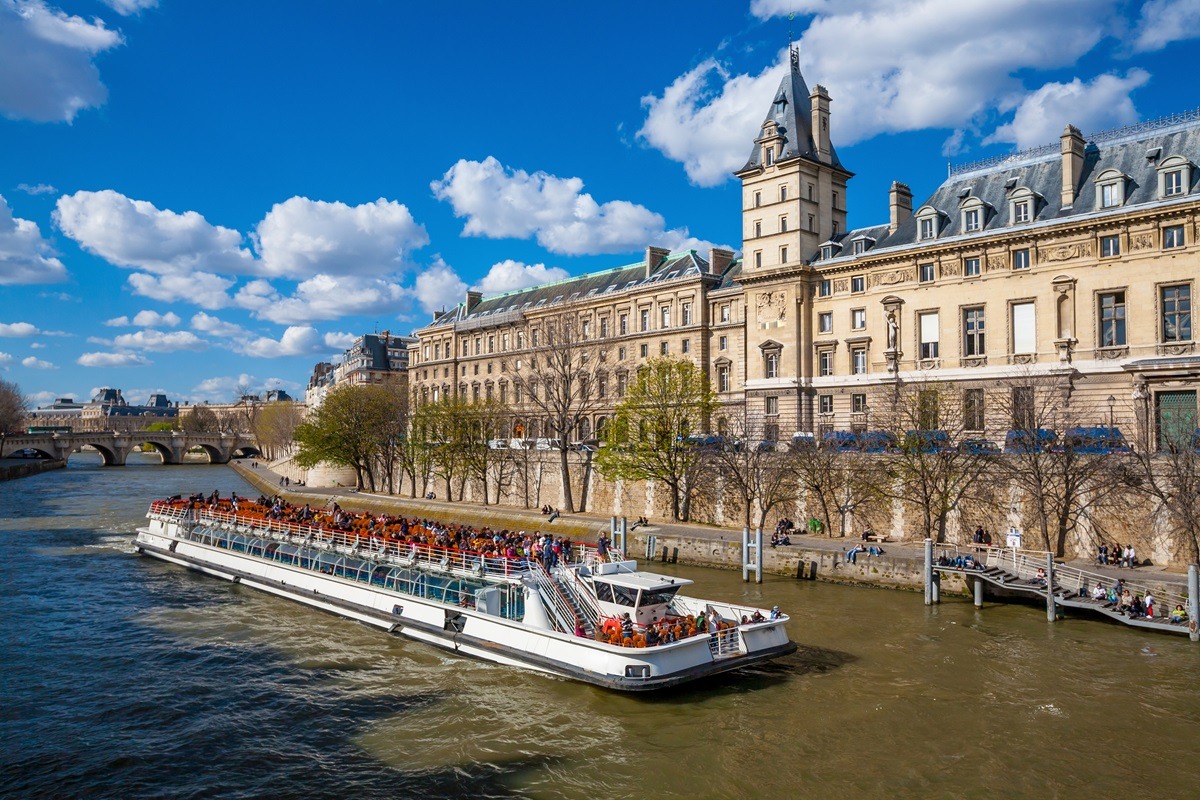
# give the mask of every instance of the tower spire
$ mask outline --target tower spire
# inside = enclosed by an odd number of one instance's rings
[[[788,32],[789,46],[790,66],[793,71],[798,71],[799,67],[799,49],[794,45],[792,22],[794,21],[795,11],[789,13],[789,25]]]

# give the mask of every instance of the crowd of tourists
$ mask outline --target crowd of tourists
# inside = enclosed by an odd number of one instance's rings
[[[1101,566],[1118,566],[1130,568],[1138,566],[1136,551],[1132,544],[1127,544],[1123,547],[1116,543],[1110,548],[1107,543],[1101,543],[1097,550],[1096,563]]]

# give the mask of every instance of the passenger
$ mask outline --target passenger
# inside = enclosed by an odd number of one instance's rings
[[[764,622],[766,618],[762,615],[760,611],[756,609],[751,617],[751,623],[757,623]]]
[[[1178,604],[1170,613],[1170,621],[1176,624],[1183,623],[1187,618],[1187,614],[1182,605]]]
[[[645,636],[645,644],[649,647],[656,646],[660,643],[660,639],[657,627],[652,624],[647,630]]]
[[[621,626],[622,638],[627,639],[631,639],[633,635],[633,623],[628,612],[625,612],[621,621]]]
[[[1153,608],[1155,600],[1150,590],[1147,590],[1144,597],[1145,613],[1146,619],[1153,619]]]
[[[782,615],[779,609],[778,605],[774,605],[769,615],[769,619],[774,620],[780,619]]]

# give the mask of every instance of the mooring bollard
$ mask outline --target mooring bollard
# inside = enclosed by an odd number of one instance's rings
[[[925,591],[925,605],[932,605],[934,601],[933,588],[933,543],[931,538],[924,539],[924,564],[923,575]]]
[[[1188,621],[1191,641],[1200,641],[1200,566],[1193,564],[1188,567]]]
[[[1047,553],[1046,581],[1047,601],[1047,620],[1053,622],[1057,620],[1057,613],[1054,593],[1053,589],[1054,583],[1054,557],[1052,553]]]
[[[984,601],[984,584],[982,578],[974,578],[974,604],[976,608],[982,608]]]
[[[679,553],[678,547],[672,548],[671,563],[678,563],[678,551]]]

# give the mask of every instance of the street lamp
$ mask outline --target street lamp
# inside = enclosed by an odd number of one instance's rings
[[[1114,426],[1114,407],[1116,399],[1111,393],[1107,399],[1109,411],[1109,430],[1108,432],[1109,436],[1113,436]]]

